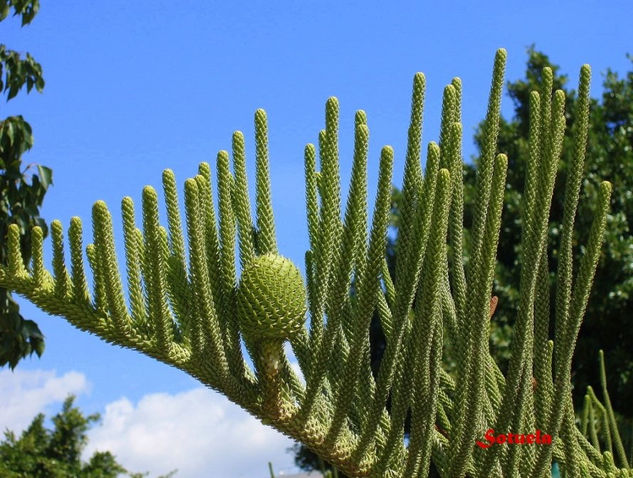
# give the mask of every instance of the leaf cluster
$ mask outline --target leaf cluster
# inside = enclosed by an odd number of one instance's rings
[[[86,463],[81,460],[81,454],[87,444],[87,430],[100,419],[98,414],[85,416],[77,407],[73,406],[74,396],[69,396],[64,402],[61,411],[52,417],[53,429],[45,427],[45,416],[39,413],[27,428],[18,436],[12,431],[4,431],[4,438],[0,444],[0,476],[7,478],[19,478],[27,476],[34,478],[117,478],[122,473],[128,473],[126,469],[117,462],[115,457],[109,452],[96,451]],[[146,475],[130,472],[129,477],[138,478]]]
[[[22,157],[33,145],[32,126],[20,115],[7,117],[0,122],[0,237],[6,237],[9,225],[15,224],[19,227],[21,248],[26,262],[30,257],[32,227],[39,226],[46,236],[48,226],[38,213],[48,187],[52,184],[52,170],[44,166],[23,166]],[[6,289],[0,288],[0,366],[7,364],[13,369],[19,360],[35,352],[39,357],[44,352],[44,336],[35,322],[22,316],[17,303]],[[0,91],[5,94],[8,101],[15,97],[25,86],[27,93],[34,87],[39,92],[43,91],[44,83],[41,65],[27,52],[25,59],[18,52],[7,49],[5,45],[0,45]],[[7,0],[0,3],[0,21],[6,18],[12,8],[17,16],[22,15],[22,25],[29,24],[39,9],[39,0]],[[7,264],[7,248],[5,242],[0,242],[0,264]]]
[[[26,90],[28,94],[34,86],[38,92],[42,92],[45,84],[42,74],[42,66],[27,52],[24,59],[19,52],[12,50],[8,50],[4,45],[0,45],[0,91],[7,93],[7,100],[14,98],[22,88],[26,86]]]
[[[29,24],[38,12],[40,7],[39,0],[0,0],[0,22],[8,16],[12,9],[14,10],[14,16],[22,16],[21,22],[22,26]]]

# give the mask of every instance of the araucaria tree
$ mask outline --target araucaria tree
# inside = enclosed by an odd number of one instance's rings
[[[428,145],[424,174],[421,159],[421,135],[425,76],[415,74],[396,251],[398,259],[393,281],[386,265],[386,230],[389,219],[394,151],[386,145],[381,152],[377,193],[369,228],[366,178],[369,131],[365,112],[357,111],[351,185],[343,215],[340,191],[338,141],[338,101],[332,97],[326,102],[325,127],[318,135],[318,148],[309,143],[305,149],[305,182],[310,249],[306,253],[306,278],[277,249],[269,183],[266,113],[256,111],[256,214],[253,220],[248,193],[243,134],[237,131],[232,138],[232,172],[229,152],[220,151],[217,156],[218,218],[211,188],[211,167],[204,163],[184,185],[187,253],[174,175],[167,169],[162,176],[168,224],[160,226],[158,193],[150,186],[143,190],[142,229],[138,229],[131,198],[122,199],[128,299],[117,266],[110,211],[101,200],[93,208],[93,242],[85,248],[94,283],[88,287],[80,218],[72,218],[69,228],[70,270],[66,266],[62,223],[52,221],[53,272],[43,266],[41,229],[34,228],[31,267],[22,263],[17,226],[8,230],[9,263],[0,269],[0,285],[17,291],[45,310],[112,343],[131,348],[186,371],[276,429],[300,441],[349,476],[400,477],[426,476],[431,462],[443,477],[548,476],[554,459],[569,476],[629,476],[627,457],[599,451],[575,424],[571,398],[570,366],[578,330],[581,324],[600,251],[611,190],[610,182],[601,182],[592,230],[577,270],[573,270],[572,240],[587,141],[590,68],[581,68],[573,146],[574,158],[566,177],[567,184],[559,252],[555,317],[549,317],[546,240],[549,212],[565,128],[564,93],[552,90],[552,71],[544,69],[541,90],[530,93],[530,153],[520,214],[522,218],[520,298],[508,371],[504,376],[490,355],[488,331],[493,302],[493,282],[508,159],[496,147],[506,52],[500,49],[495,58],[492,84],[478,167],[472,225],[465,243],[461,143],[461,82],[457,77],[444,90],[440,141]],[[498,434],[549,434],[554,444],[500,444],[486,448],[476,446],[491,428]],[[376,377],[371,373],[368,327],[376,310],[388,343]],[[305,384],[292,370],[282,345],[289,340],[305,378]],[[449,346],[458,365],[453,376],[444,369],[442,351]],[[410,437],[404,441],[404,423],[410,409]],[[550,321],[555,321],[555,340],[549,340]],[[237,275],[236,246],[242,273]]]

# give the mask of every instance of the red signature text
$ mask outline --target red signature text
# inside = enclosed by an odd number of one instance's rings
[[[529,445],[535,444],[540,445],[551,445],[552,441],[551,435],[544,433],[537,429],[535,433],[525,434],[515,434],[511,433],[501,434],[496,434],[494,429],[488,429],[484,436],[486,442],[476,441],[476,444],[480,447],[486,449],[494,445],[506,444]]]

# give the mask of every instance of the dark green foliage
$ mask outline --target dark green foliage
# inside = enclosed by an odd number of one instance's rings
[[[33,144],[32,128],[20,115],[8,117],[0,122],[0,264],[6,264],[7,252],[5,240],[9,224],[17,224],[20,228],[22,252],[25,263],[29,262],[31,247],[31,230],[33,226],[40,226],[45,236],[47,231],[46,223],[39,215],[39,210],[48,187],[52,182],[52,172],[48,167],[38,166],[34,169],[23,165],[21,159],[23,154],[30,149]],[[35,352],[39,357],[44,351],[44,338],[36,323],[21,316],[18,304],[7,290],[0,288],[0,366],[7,364],[13,369],[19,360]],[[16,51],[6,49],[5,45],[0,45],[0,90],[10,101],[24,86],[28,94],[34,86],[39,93],[43,90],[44,84],[41,67],[28,52],[24,58]],[[13,7],[15,16],[22,16],[22,25],[29,24],[39,9],[39,2],[35,0],[5,0],[0,3],[0,21],[6,18]]]
[[[36,478],[115,478],[121,473],[127,473],[110,452],[95,452],[87,463],[81,461],[81,453],[87,444],[86,433],[92,424],[99,420],[99,414],[93,414],[86,417],[78,408],[73,406],[74,397],[70,396],[65,400],[61,411],[52,418],[54,429],[49,429],[44,426],[45,415],[39,413],[18,438],[13,431],[5,431],[4,439],[0,444],[0,476],[7,478],[29,477]],[[130,474],[129,476],[138,478],[144,475]]]
[[[576,232],[573,238],[574,270],[578,267],[578,258],[583,251],[578,245],[587,243],[598,192],[599,177],[613,183],[613,192],[602,254],[578,342],[574,362],[574,395],[576,408],[581,405],[587,385],[597,385],[600,381],[595,364],[599,349],[604,348],[609,367],[607,373],[614,408],[629,418],[633,416],[633,353],[630,346],[633,340],[630,318],[633,312],[633,212],[633,70],[621,77],[609,70],[603,78],[603,93],[600,100],[591,100],[591,119],[585,165],[585,176],[581,187],[576,224]],[[508,182],[505,194],[505,208],[500,239],[494,293],[500,297],[491,334],[491,345],[496,358],[502,362],[509,359],[510,330],[516,315],[519,296],[519,259],[521,220],[519,215],[528,150],[529,96],[531,90],[538,88],[543,68],[550,67],[554,74],[553,89],[563,89],[566,94],[567,129],[559,173],[555,186],[549,230],[550,262],[553,270],[556,266],[567,172],[574,153],[572,137],[575,126],[573,112],[577,102],[577,93],[567,87],[568,77],[558,73],[559,67],[551,63],[548,56],[530,47],[525,78],[508,83],[508,90],[515,107],[515,115],[511,120],[501,119],[498,150],[505,152],[509,157]],[[556,292],[553,277],[550,273],[550,307],[554,315]],[[467,165],[465,185],[471,184],[475,174],[475,166]],[[475,140],[480,144],[480,131]]]
[[[12,8],[14,11],[14,16],[22,16],[22,26],[30,23],[39,10],[39,0],[0,0],[0,21],[4,20],[9,14]]]
[[[7,50],[4,45],[0,45],[0,60],[2,64],[0,80],[0,90],[7,93],[7,101],[16,96],[21,89],[26,85],[27,93],[31,91],[34,86],[38,92],[42,91],[45,83],[43,78],[41,65],[35,61],[33,57],[28,53],[26,53],[26,58],[22,58],[19,52],[11,50]]]

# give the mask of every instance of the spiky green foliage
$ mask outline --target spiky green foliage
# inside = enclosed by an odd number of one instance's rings
[[[226,150],[217,155],[218,219],[215,214],[209,164],[201,164],[198,175],[184,182],[187,241],[183,239],[175,178],[168,169],[163,177],[169,227],[159,225],[157,192],[149,186],[143,192],[143,231],[137,230],[133,204],[128,197],[122,203],[128,291],[126,303],[116,261],[110,213],[102,201],[93,207],[93,243],[86,248],[93,278],[92,291],[87,288],[83,266],[80,219],[73,218],[69,232],[72,269],[66,271],[61,224],[53,223],[53,274],[42,267],[41,233],[35,232],[32,268],[26,269],[22,262],[17,229],[8,231],[9,263],[0,270],[0,285],[17,291],[48,312],[61,315],[78,327],[182,369],[223,394],[266,423],[301,442],[349,476],[396,477],[426,476],[432,462],[442,476],[548,476],[554,459],[568,476],[630,476],[618,435],[606,434],[615,444],[619,470],[610,451],[601,454],[591,418],[602,410],[591,394],[582,431],[575,424],[571,402],[570,364],[600,251],[611,190],[610,182],[602,182],[593,227],[577,271],[573,270],[571,247],[585,152],[590,71],[588,66],[581,68],[574,161],[569,172],[557,276],[556,315],[550,318],[547,293],[547,225],[565,126],[564,94],[552,91],[551,71],[544,71],[542,88],[530,98],[530,153],[522,207],[521,291],[509,368],[505,377],[490,354],[488,331],[495,304],[493,283],[508,160],[496,147],[506,52],[500,49],[496,56],[477,176],[472,230],[463,230],[464,212],[461,107],[461,81],[456,78],[445,88],[439,144],[430,142],[424,169],[420,152],[425,76],[414,76],[411,122],[405,164],[395,272],[392,278],[385,260],[394,152],[388,145],[381,151],[377,192],[369,228],[366,172],[369,132],[365,112],[356,113],[352,178],[344,214],[341,207],[338,144],[339,104],[335,98],[327,99],[325,129],[318,134],[318,148],[310,144],[305,147],[306,202],[310,248],[306,253],[306,286],[295,266],[277,252],[269,176],[266,114],[256,111],[256,218],[249,203],[244,138],[238,131],[233,136],[233,173]],[[489,427],[500,433],[528,433],[538,429],[554,437],[554,445],[475,447]],[[377,311],[387,344],[377,375],[371,372],[368,328]],[[305,385],[296,375],[283,351],[288,339],[305,377]],[[458,366],[449,374],[441,358],[447,349]],[[613,429],[607,394],[603,423]],[[403,440],[407,415],[411,417],[409,441]],[[243,271],[238,279],[235,248]],[[547,333],[555,320],[555,341]],[[251,360],[243,355],[243,342]]]

